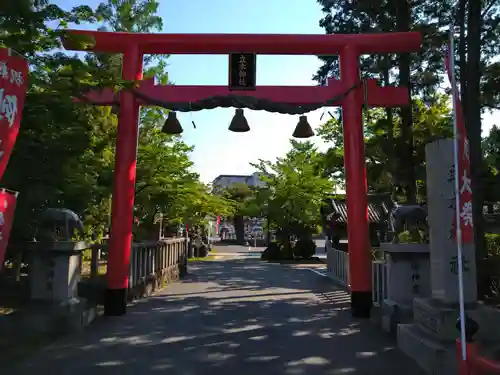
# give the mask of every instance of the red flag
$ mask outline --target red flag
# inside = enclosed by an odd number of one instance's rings
[[[215,231],[217,235],[219,232],[219,228],[221,219],[220,216],[217,216],[216,222],[216,226]]]
[[[5,171],[18,134],[24,105],[27,88],[28,70],[28,63],[24,58],[14,55],[9,48],[0,48],[0,180]]]
[[[459,192],[455,192],[459,195],[460,207],[460,223],[463,243],[473,243],[473,237],[472,201],[472,191],[471,184],[469,142],[466,131],[464,117],[460,99],[460,93],[456,85],[452,85],[452,91],[455,107],[457,127],[457,132],[456,136],[458,140],[458,166],[454,166],[456,173],[459,173]],[[445,68],[447,72],[449,80],[453,83],[452,76],[453,72],[451,70],[449,57],[453,52],[449,43],[447,53],[445,57]],[[454,214],[453,229],[453,237],[456,238],[456,220]]]
[[[4,190],[0,190],[0,271],[2,268],[4,263],[5,255],[9,239],[11,229],[14,217],[15,210],[17,201],[17,192],[12,192]]]

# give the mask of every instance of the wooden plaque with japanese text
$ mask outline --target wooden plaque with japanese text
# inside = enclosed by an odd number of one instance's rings
[[[229,90],[255,90],[256,86],[256,54],[250,53],[234,53],[229,55]]]

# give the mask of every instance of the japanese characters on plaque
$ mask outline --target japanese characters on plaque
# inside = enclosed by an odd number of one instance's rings
[[[229,90],[255,90],[256,86],[256,55],[251,53],[234,53],[229,55]]]

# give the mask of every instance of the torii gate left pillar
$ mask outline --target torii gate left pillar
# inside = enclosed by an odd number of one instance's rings
[[[320,104],[343,93],[349,92],[338,104],[342,106],[343,119],[348,217],[349,270],[352,314],[359,317],[369,317],[372,304],[372,285],[371,255],[368,228],[367,194],[362,116],[362,106],[396,107],[408,104],[408,92],[406,88],[396,87],[378,87],[370,79],[363,90],[360,84],[359,56],[363,54],[416,52],[420,49],[421,37],[419,33],[354,34],[344,35],[259,35],[237,34],[156,34],[122,33],[70,30],[68,34],[84,36],[93,40],[93,46],[84,50],[96,52],[123,53],[123,79],[132,81],[142,79],[142,62],[144,54],[228,54],[233,52],[267,54],[328,56],[337,54],[340,58],[341,80],[329,80],[327,87],[316,87],[270,86],[258,87],[255,91],[237,93],[280,103],[295,105]],[[119,96],[120,112],[117,138],[111,226],[107,273],[107,288],[105,302],[105,315],[118,316],[126,313],[135,187],[139,105],[149,105],[139,100],[129,91],[122,91]],[[137,89],[143,96],[163,102],[196,102],[207,97],[231,94],[226,86],[156,86],[153,82],[145,81]],[[109,89],[87,95],[89,101],[97,105],[115,105],[115,94]],[[74,46],[68,38],[65,43],[66,49],[82,49]]]

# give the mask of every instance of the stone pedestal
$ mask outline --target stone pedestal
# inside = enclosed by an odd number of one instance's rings
[[[425,297],[430,295],[430,274],[429,251],[429,245],[425,244],[404,244],[382,243],[380,249],[384,251],[387,262],[388,271],[387,292],[387,298],[383,303],[381,307],[381,320],[382,326],[385,331],[395,333],[397,329],[397,323],[411,322],[413,309],[413,299],[416,297]]]
[[[457,306],[452,306],[431,298],[415,298],[414,303],[414,324],[398,324],[397,339],[399,349],[409,356],[430,375],[454,375],[458,374],[455,341],[459,336],[459,332],[454,328],[459,315]],[[480,329],[476,336],[477,340],[485,350],[490,347],[494,347],[500,344],[500,326],[498,322],[500,318],[500,312],[496,309],[480,304],[476,304],[466,309],[466,314],[479,323]]]
[[[35,300],[50,301],[56,303],[62,303],[77,298],[77,288],[81,277],[82,257],[82,251],[89,247],[85,242],[62,241],[60,242],[47,243],[35,242],[31,244],[32,266],[30,273],[31,297]]]
[[[453,140],[445,139],[426,145],[428,214],[428,220],[430,232],[430,272],[431,298],[415,298],[413,302],[414,324],[399,324],[397,334],[399,348],[430,374],[435,375],[448,374],[453,375],[457,373],[456,365],[457,361],[454,340],[460,335],[455,326],[459,313],[457,246],[454,240],[452,225],[455,213],[454,209],[455,203],[453,157]],[[500,312],[477,303],[475,251],[473,245],[465,245],[463,251],[463,260],[464,292],[467,314],[479,323],[480,331],[476,337],[484,343],[500,340],[500,325],[492,323],[500,320]]]
[[[33,242],[29,244],[30,256],[30,281],[32,302],[27,306],[13,314],[13,318],[4,322],[0,321],[0,330],[10,333],[22,335],[27,334],[31,337],[37,334],[41,335],[76,331],[80,330],[93,321],[97,315],[97,307],[83,298],[78,298],[77,289],[81,277],[82,251],[88,248],[87,244],[83,242],[62,241],[56,242]]]

